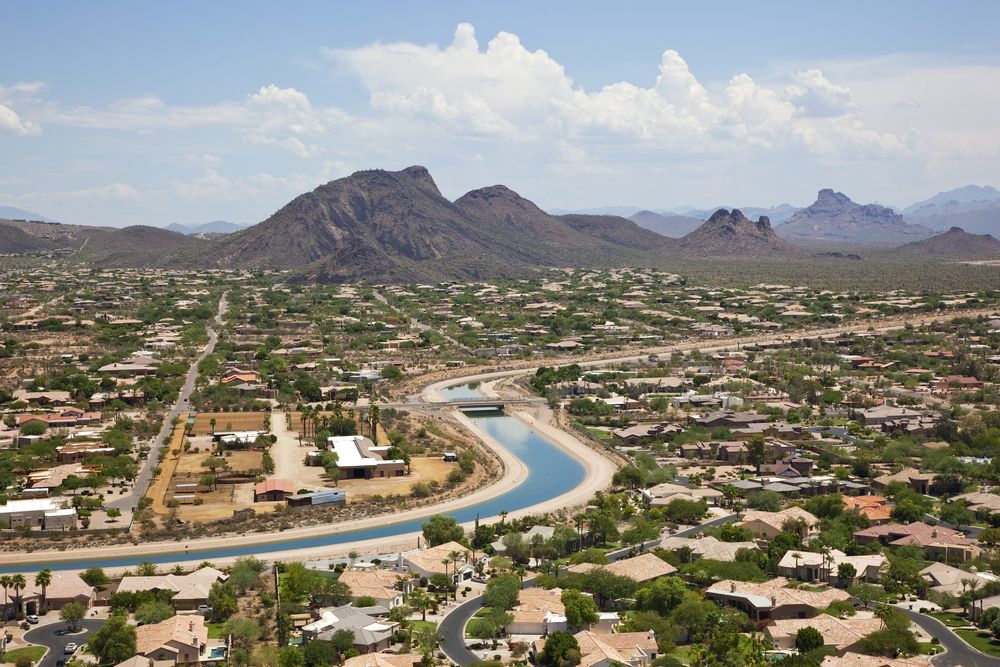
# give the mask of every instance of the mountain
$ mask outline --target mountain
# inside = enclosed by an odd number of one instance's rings
[[[679,238],[693,231],[702,224],[702,218],[666,213],[659,213],[647,210],[643,210],[632,215],[627,218],[640,226],[663,236]]]
[[[296,269],[298,279],[322,281],[370,280],[383,281],[429,280],[445,278],[482,278],[525,273],[546,266],[622,265],[656,261],[653,247],[669,241],[622,218],[610,218],[598,224],[552,216],[503,185],[471,191],[453,203],[442,196],[426,167],[415,166],[399,171],[365,170],[323,185],[296,198],[262,223],[214,241],[201,259],[226,267]]]
[[[766,216],[762,216],[755,222],[750,220],[738,209],[731,210],[719,209],[702,225],[679,240],[678,249],[683,255],[699,257],[734,258],[788,258],[802,254],[800,250],[778,237]]]
[[[926,200],[914,204],[904,209],[903,214],[907,221],[938,230],[948,229],[957,225],[970,233],[987,234],[1000,234],[1000,191],[993,187],[969,185],[949,191],[940,193]]]
[[[180,253],[195,253],[206,245],[206,241],[201,239],[158,227],[137,225],[118,229],[92,228],[93,232],[83,234],[83,243],[77,248],[75,253],[78,258],[104,267],[172,267],[175,262],[174,258]]]
[[[0,219],[29,220],[47,222],[55,222],[55,221],[40,214],[15,207],[0,205]]]
[[[828,189],[823,189],[818,193],[817,200],[808,207],[797,212],[776,230],[778,234],[789,241],[806,244],[819,242],[836,243],[867,243],[894,244],[926,238],[934,234],[929,228],[904,222],[903,217],[889,208],[874,204],[862,205],[854,202],[844,194]]]
[[[631,206],[605,206],[603,207],[595,207],[580,209],[569,209],[553,208],[546,211],[552,215],[600,215],[609,216],[628,217],[641,210],[639,207]]]
[[[1000,258],[1000,242],[991,235],[979,235],[971,234],[958,227],[953,227],[945,232],[924,240],[912,242],[896,249],[895,253],[901,255],[952,257],[952,258],[975,259]]]
[[[30,235],[8,220],[0,219],[0,254],[18,254],[49,249],[50,243],[43,239]]]
[[[164,229],[188,235],[211,234],[225,234],[237,232],[245,228],[243,225],[236,224],[221,220],[217,220],[197,225],[186,225],[178,223],[173,223],[164,227]]]
[[[742,211],[745,216],[751,219],[763,216],[768,217],[774,227],[777,227],[801,209],[786,203],[771,207],[738,207],[738,210]],[[699,209],[692,207],[679,207],[669,211],[662,211],[663,214],[674,214],[704,220],[708,218],[716,211],[722,209],[731,210],[732,206],[724,205],[706,209]]]
[[[203,240],[156,227],[136,226],[121,228],[98,227],[17,220],[0,220],[0,254],[12,254],[43,251],[67,251],[73,258],[107,267],[165,267],[173,265],[178,253],[191,253],[199,250],[206,244]]]

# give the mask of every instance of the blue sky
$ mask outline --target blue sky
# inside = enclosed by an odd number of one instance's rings
[[[808,204],[821,187],[834,187],[857,200],[903,205],[967,183],[1000,185],[1000,125],[994,119],[1000,98],[1000,2],[764,3],[631,3],[539,2],[303,3],[54,3],[5,3],[0,9],[5,35],[0,48],[0,201],[70,222],[119,225],[224,220],[257,223],[299,193],[358,169],[427,165],[446,196],[501,182],[544,206],[570,209],[619,204],[649,207]]]

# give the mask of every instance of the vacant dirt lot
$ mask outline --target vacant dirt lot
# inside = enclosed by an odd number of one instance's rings
[[[457,467],[458,463],[447,463],[436,457],[416,457],[411,460],[411,474],[407,476],[367,480],[361,479],[340,480],[338,486],[348,491],[348,502],[355,502],[364,496],[379,495],[409,495],[412,485],[420,481],[428,482],[437,480],[443,484],[450,470]]]
[[[215,419],[215,431],[247,431],[262,430],[265,419],[269,413],[261,412],[204,412],[196,415],[192,433],[197,436],[212,434],[211,419]]]

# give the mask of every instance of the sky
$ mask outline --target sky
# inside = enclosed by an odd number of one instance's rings
[[[899,1],[818,3],[782,2],[386,2],[300,2],[5,2],[0,5],[0,203],[77,224],[194,224],[221,219],[248,225],[261,221],[297,195],[358,170],[425,165],[449,199],[484,185],[505,184],[545,208],[574,209],[627,205],[660,210],[681,207],[807,205],[821,188],[832,187],[859,201],[904,206],[966,184],[1000,186],[1000,3]]]

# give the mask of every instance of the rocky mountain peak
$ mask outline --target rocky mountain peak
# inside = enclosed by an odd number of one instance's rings
[[[406,176],[410,178],[420,187],[426,191],[441,197],[440,192],[428,169],[420,165],[414,165],[406,168],[399,172],[402,176]]]

